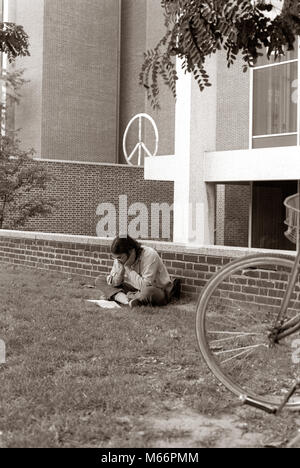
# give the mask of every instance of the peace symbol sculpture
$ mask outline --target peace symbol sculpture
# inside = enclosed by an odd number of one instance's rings
[[[152,117],[145,113],[140,113],[131,119],[125,131],[123,139],[123,150],[125,158],[128,164],[133,166],[132,159],[137,152],[138,156],[138,160],[137,165],[141,167],[142,161],[142,150],[144,150],[145,154],[150,157],[157,155],[159,139],[158,130],[155,122]],[[152,154],[150,151],[142,140],[143,119],[149,120],[152,125],[154,131],[155,137],[155,149]],[[127,140],[128,133],[132,125],[137,119],[139,125],[138,130],[138,141],[131,153],[128,155],[126,144]]]

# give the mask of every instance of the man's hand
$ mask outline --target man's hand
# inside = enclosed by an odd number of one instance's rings
[[[134,263],[136,259],[136,254],[135,249],[132,249],[132,250],[124,266],[126,267],[124,268],[130,268]]]
[[[118,269],[118,274],[124,273],[125,271],[125,265],[127,264],[124,264],[119,261],[118,260],[118,265],[119,271]]]
[[[124,276],[125,272],[125,268],[123,264],[121,262],[117,261],[117,264],[115,263],[112,271],[110,275],[107,276],[107,283],[112,286],[119,286],[123,281]]]
[[[124,276],[125,272],[125,265],[119,261],[117,261],[118,267],[118,269],[116,273],[115,272],[115,276],[122,277]]]
[[[108,275],[106,278],[108,285],[112,285],[113,281],[113,279],[112,275]]]

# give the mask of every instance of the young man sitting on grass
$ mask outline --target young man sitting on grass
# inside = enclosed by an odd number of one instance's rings
[[[131,307],[144,305],[163,306],[169,303],[172,298],[179,298],[180,292],[180,281],[176,279],[172,281],[166,268],[157,252],[153,248],[141,245],[135,240],[129,236],[125,237],[116,237],[111,246],[111,251],[114,262],[111,272],[106,279],[107,285],[104,289],[106,294],[107,299],[112,299],[123,304],[127,304]],[[103,287],[103,278],[99,277],[96,281],[96,287]]]

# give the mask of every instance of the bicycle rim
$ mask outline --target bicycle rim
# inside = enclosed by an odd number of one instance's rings
[[[300,333],[288,337],[272,349],[269,345],[268,335],[275,323],[294,261],[287,258],[271,255],[256,255],[235,261],[225,267],[209,281],[198,300],[196,322],[196,331],[199,348],[203,357],[213,374],[231,391],[238,396],[247,396],[259,403],[275,406],[279,406],[299,375],[300,365],[299,359]],[[300,284],[298,278],[285,320],[297,317],[300,311]],[[296,409],[300,409],[300,394],[296,393],[286,406]]]

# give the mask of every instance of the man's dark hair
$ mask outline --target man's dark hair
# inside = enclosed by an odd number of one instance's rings
[[[125,237],[121,237],[117,236],[112,243],[111,248],[111,253],[115,255],[120,255],[125,254],[129,255],[131,250],[135,248],[136,254],[136,258],[138,258],[141,253],[142,249],[142,246],[134,239],[129,236]]]

